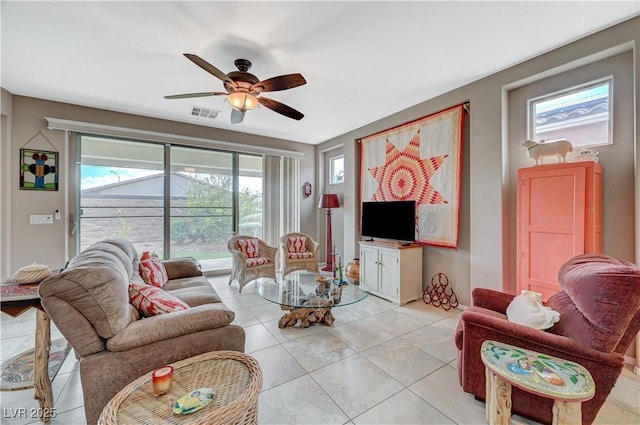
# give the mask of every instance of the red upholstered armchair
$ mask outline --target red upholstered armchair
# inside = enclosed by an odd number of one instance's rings
[[[579,363],[589,370],[597,384],[594,398],[582,404],[582,423],[587,425],[593,422],[615,383],[623,367],[625,352],[640,329],[640,268],[632,263],[622,261],[600,254],[587,254],[574,257],[562,266],[559,272],[559,281],[562,290],[551,297],[546,304],[560,313],[560,320],[551,329],[539,330],[508,322],[505,310],[515,296],[487,289],[475,289],[472,294],[473,305],[463,312],[455,336],[455,342],[458,349],[458,369],[459,379],[464,391],[475,395],[476,399],[485,400],[485,378],[484,367],[480,357],[480,348],[484,340],[493,340],[544,353]],[[513,387],[512,392],[512,412],[549,425],[552,421],[552,400],[535,396]]]

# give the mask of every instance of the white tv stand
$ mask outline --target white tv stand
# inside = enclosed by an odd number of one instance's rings
[[[419,298],[422,296],[422,246],[415,244],[404,245],[396,242],[368,241],[360,241],[360,282],[368,286],[372,294],[402,305]]]

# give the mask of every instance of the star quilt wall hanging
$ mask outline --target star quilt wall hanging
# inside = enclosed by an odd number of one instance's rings
[[[459,105],[437,113],[360,139],[361,153],[360,193],[362,201],[393,201],[416,200],[416,241],[424,244],[456,248],[458,239],[461,188],[462,152],[464,105]]]

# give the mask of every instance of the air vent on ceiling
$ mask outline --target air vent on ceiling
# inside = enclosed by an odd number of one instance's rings
[[[208,118],[215,119],[219,113],[220,111],[208,108],[196,106],[191,106],[190,113],[190,115],[194,116],[198,116]]]

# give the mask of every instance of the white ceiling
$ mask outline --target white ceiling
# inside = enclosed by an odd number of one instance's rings
[[[1,1],[1,86],[15,95],[22,95],[316,144],[339,135],[639,14],[640,0],[619,2],[606,1],[428,2],[12,2]],[[224,90],[221,82],[183,57],[183,53],[195,53],[226,73],[234,70],[233,60],[243,57],[254,62],[251,72],[261,79],[299,71],[309,83],[295,89],[265,94],[306,114],[301,121],[292,120],[263,107],[247,113],[243,124],[230,125],[230,108],[223,96],[165,101],[163,95]],[[192,104],[222,111],[215,120],[188,116]]]

